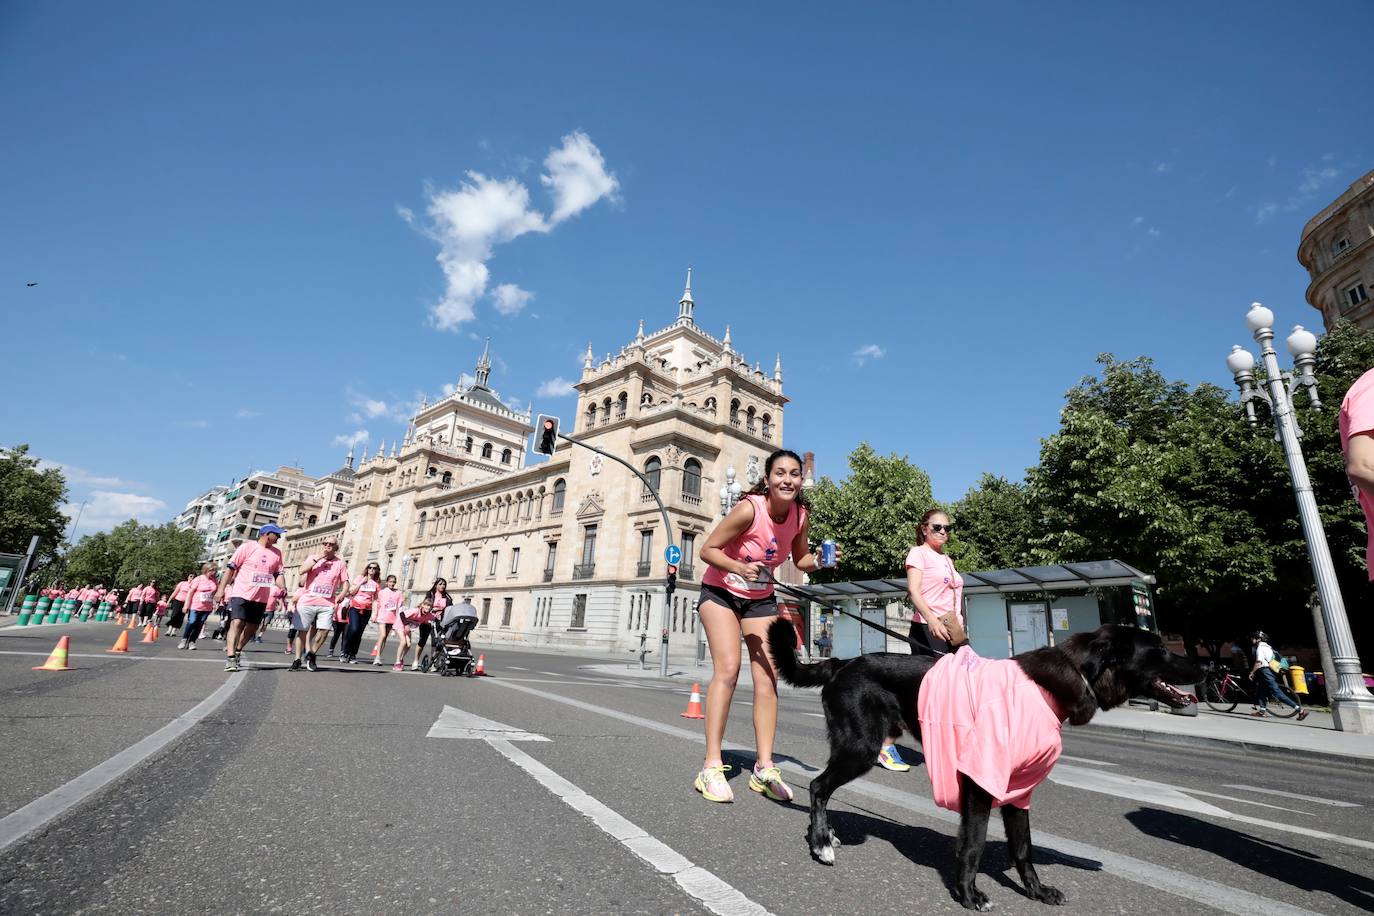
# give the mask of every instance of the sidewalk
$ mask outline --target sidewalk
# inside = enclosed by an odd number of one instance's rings
[[[1363,761],[1374,767],[1374,735],[1347,734],[1335,730],[1331,714],[1313,709],[1305,720],[1250,717],[1248,704],[1241,704],[1233,713],[1219,713],[1202,706],[1197,716],[1173,715],[1165,707],[1154,713],[1142,706],[1128,706],[1097,714],[1088,727],[1132,735],[1145,741],[1189,747],[1231,750],[1342,762]],[[579,669],[607,676],[658,679],[657,666],[641,671],[637,664],[583,664]],[[669,678],[687,685],[696,680],[706,687],[712,671],[709,664],[702,667],[677,665],[670,667]],[[741,670],[736,695],[752,691],[752,681],[747,667]],[[780,695],[819,695],[819,691],[778,685]]]

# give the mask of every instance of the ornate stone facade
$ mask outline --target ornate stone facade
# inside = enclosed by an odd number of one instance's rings
[[[1355,182],[1337,199],[1307,223],[1303,231],[1297,255],[1299,261],[1309,271],[1311,282],[1306,293],[1307,302],[1322,313],[1324,324],[1328,328],[1339,318],[1347,318],[1364,327],[1374,327],[1374,171],[1370,171]]]
[[[455,594],[471,595],[482,616],[479,640],[619,651],[636,649],[643,631],[656,638],[663,615],[666,539],[658,506],[643,484],[621,465],[562,440],[549,460],[525,466],[532,411],[512,411],[488,385],[489,362],[484,352],[474,384],[417,412],[403,445],[359,464],[345,513],[336,521],[306,527],[290,510],[285,551],[289,582],[325,534],[336,534],[352,572],[373,559],[398,578],[414,601],[441,575]],[[746,484],[761,475],[764,458],[782,442],[784,405],[780,355],[770,377],[733,348],[729,328],[719,340],[695,324],[690,273],[675,322],[647,336],[643,328],[620,350],[597,361],[589,344],[577,390],[576,413],[561,418],[561,431],[629,461],[653,482],[670,515],[674,542],[684,547],[677,591],[666,613],[672,655],[694,656],[700,636],[694,611],[701,572],[699,546],[720,515],[719,491],[729,465],[739,469]]]

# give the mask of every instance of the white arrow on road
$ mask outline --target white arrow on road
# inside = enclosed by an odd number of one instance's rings
[[[522,741],[549,742],[548,738],[491,720],[445,705],[441,714],[427,733],[427,737],[433,738],[464,739],[496,739],[508,741]]]
[[[550,742],[549,738],[445,705],[441,714],[427,733],[427,737],[463,740],[482,740],[528,774],[566,805],[591,820],[595,826],[615,839],[636,856],[672,880],[686,893],[718,916],[771,916],[769,911],[711,872],[697,865],[565,779],[510,742]]]

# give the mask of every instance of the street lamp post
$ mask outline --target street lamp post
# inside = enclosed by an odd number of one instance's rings
[[[1321,409],[1313,370],[1317,342],[1315,336],[1298,325],[1286,341],[1294,361],[1296,376],[1282,373],[1273,344],[1273,311],[1255,302],[1245,317],[1248,326],[1261,349],[1268,392],[1254,385],[1254,355],[1237,344],[1225,361],[1236,379],[1250,424],[1256,424],[1254,400],[1262,400],[1269,406],[1286,459],[1320,601],[1320,618],[1332,654],[1331,662],[1336,674],[1334,692],[1330,670],[1326,674],[1336,729],[1365,734],[1374,733],[1374,698],[1365,686],[1358,656],[1299,441],[1302,434],[1293,411],[1292,395],[1297,387],[1305,388],[1314,411]]]
[[[742,488],[736,480],[736,469],[731,465],[726,471],[726,484],[719,490],[722,517],[726,516],[742,496]]]

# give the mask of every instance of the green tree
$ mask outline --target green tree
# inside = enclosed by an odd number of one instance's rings
[[[990,570],[1028,565],[1036,561],[1029,539],[1039,528],[1038,519],[1025,484],[1009,481],[1005,478],[984,473],[976,487],[971,489],[948,510],[957,532],[949,547],[951,554],[961,568],[968,570]]]
[[[66,556],[64,579],[75,582],[96,583],[122,587],[145,583],[154,577],[164,588],[198,569],[203,543],[195,531],[179,530],[171,523],[150,527],[131,518],[110,531],[86,536]]]
[[[820,570],[812,577],[816,582],[901,577],[905,557],[913,543],[921,514],[935,506],[928,474],[901,455],[878,456],[867,443],[861,443],[848,457],[849,476],[839,484],[824,476],[807,493],[811,503],[810,536],[815,543],[830,537],[842,546],[842,562],[836,571]]]
[[[11,448],[0,448],[0,552],[25,553],[33,536],[38,535],[40,541],[34,569],[41,569],[51,563],[58,553],[69,518],[60,511],[68,493],[64,476],[57,468],[38,470],[38,460],[29,456],[27,445],[22,444]]]

